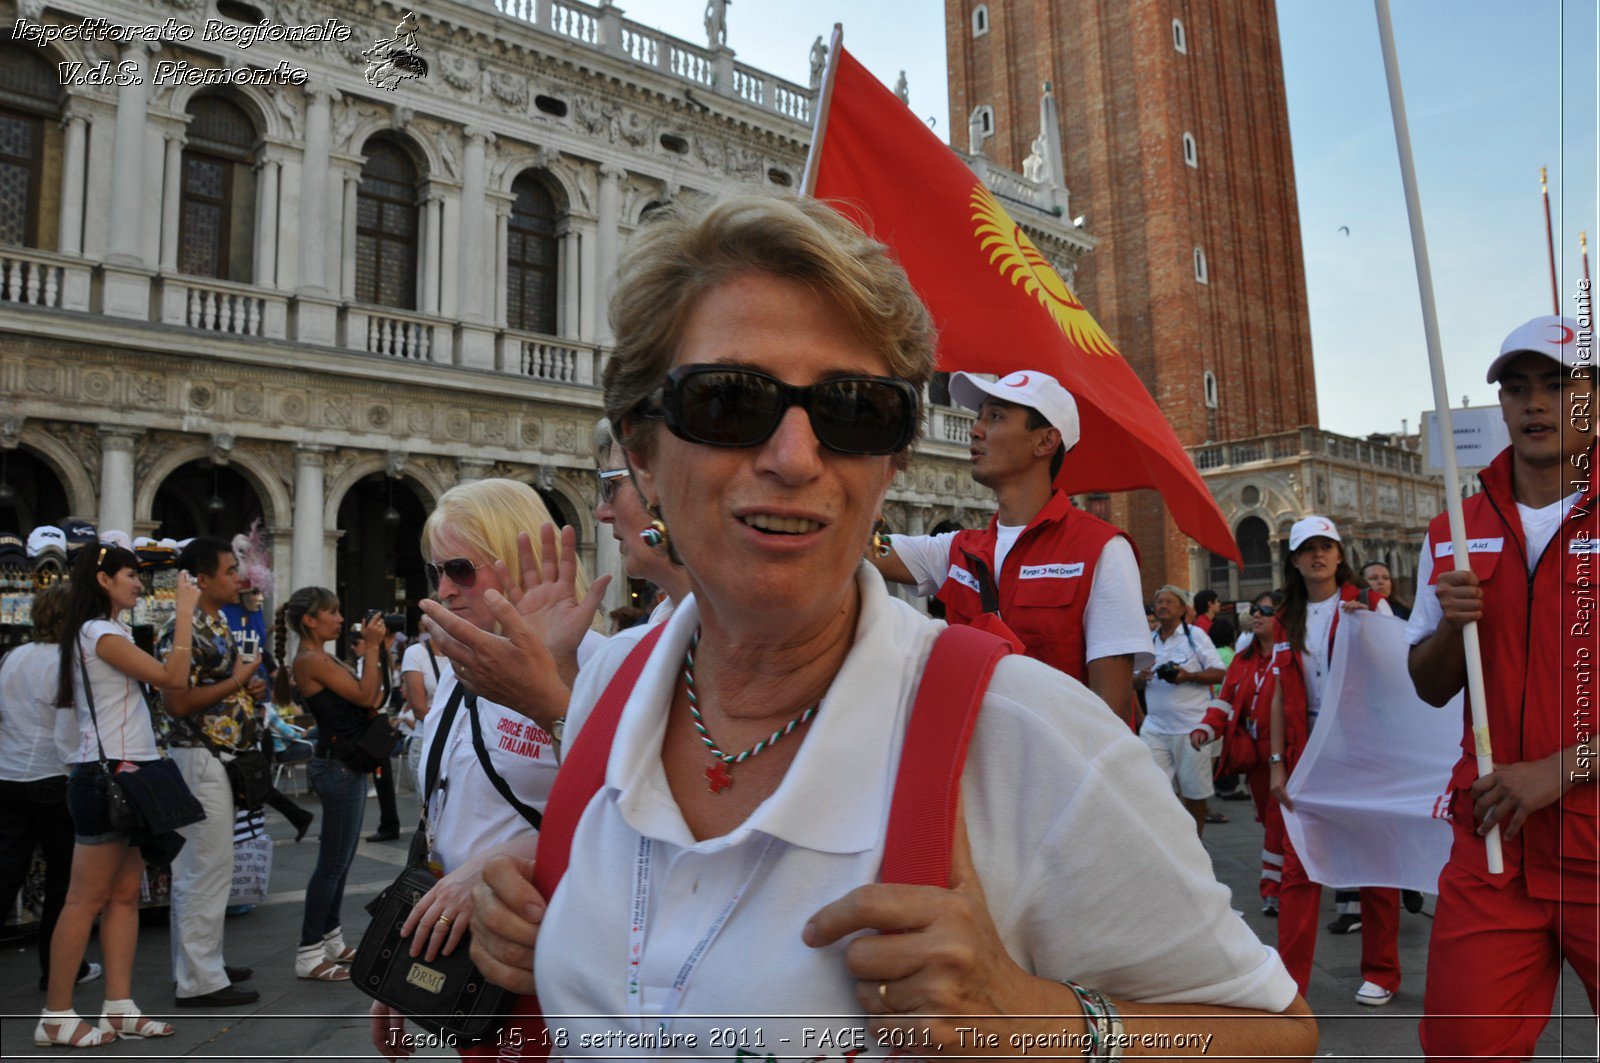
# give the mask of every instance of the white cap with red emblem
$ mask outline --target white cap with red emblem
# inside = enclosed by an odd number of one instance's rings
[[[1544,315],[1534,318],[1512,331],[1503,342],[1499,354],[1490,365],[1487,374],[1487,383],[1497,383],[1507,364],[1521,353],[1530,352],[1544,355],[1554,360],[1567,369],[1593,365],[1595,355],[1591,344],[1580,345],[1577,341],[1577,324],[1572,318],[1550,315]]]
[[[1336,542],[1342,542],[1340,535],[1334,523],[1325,517],[1312,515],[1295,522],[1291,528],[1289,539],[1289,548],[1291,552],[1298,550],[1307,540],[1318,537],[1327,538]]]
[[[1069,450],[1080,440],[1080,420],[1075,399],[1053,376],[1033,370],[1022,370],[1010,374],[992,383],[968,373],[959,371],[952,374],[949,386],[951,396],[959,405],[979,411],[986,396],[1005,402],[1034,409],[1059,431],[1065,448]]]

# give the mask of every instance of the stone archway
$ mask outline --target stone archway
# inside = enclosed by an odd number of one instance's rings
[[[214,535],[230,541],[237,534],[248,534],[251,524],[258,520],[267,526],[265,508],[260,495],[247,477],[230,465],[220,465],[201,459],[187,462],[172,470],[156,484],[150,504],[149,519],[155,526],[152,533],[155,537],[181,540],[200,535]]]
[[[69,496],[67,485],[56,473],[50,462],[25,445],[0,452],[0,531],[16,532],[25,541],[33,527],[48,524],[58,524],[75,512]]]
[[[267,528],[291,524],[292,504],[288,492],[276,471],[256,454],[241,446],[230,451],[224,468],[233,470],[249,485],[260,504],[260,513]],[[208,442],[195,442],[167,452],[154,462],[138,483],[134,503],[135,524],[152,520],[157,493],[170,475],[182,466],[193,463],[208,463],[214,449]]]
[[[380,469],[361,478],[345,492],[336,507],[329,507],[343,533],[337,546],[334,585],[348,623],[360,622],[371,610],[407,614],[406,630],[414,632],[420,613],[417,604],[428,592],[421,547],[422,527],[433,505],[421,487],[408,477],[392,477]]]

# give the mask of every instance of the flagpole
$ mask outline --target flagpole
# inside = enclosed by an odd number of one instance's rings
[[[811,198],[814,193],[835,78],[842,41],[842,24],[835,23],[831,37],[823,78],[813,105],[813,134],[801,182],[800,195]]]
[[[1444,462],[1445,498],[1456,567],[1469,565],[1458,465],[1438,325],[1436,307],[1388,0],[1374,0],[1411,232],[1436,409],[1436,417]],[[1477,622],[1470,622],[1462,630],[1467,672],[1467,689],[1479,777],[1494,771],[1487,718],[1482,657]],[[1497,823],[1485,838],[1488,871],[1497,874],[1503,871],[1500,830]]]
[[[1590,274],[1587,247],[1587,236],[1586,231],[1580,231],[1579,238],[1584,282],[1589,282],[1590,278]]]
[[[1548,192],[1546,167],[1541,166],[1540,171],[1541,190],[1547,237],[1547,248],[1552,289],[1553,314],[1557,315],[1561,314],[1553,241],[1550,204]]]

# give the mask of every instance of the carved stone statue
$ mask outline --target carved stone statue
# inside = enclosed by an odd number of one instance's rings
[[[704,17],[704,23],[708,38],[708,44],[713,49],[725,46],[727,42],[727,7],[732,0],[708,0]]]
[[[819,35],[815,40],[810,50],[810,86],[814,89],[820,87],[828,55],[828,47],[824,43],[823,38]]]
[[[894,94],[904,103],[909,104],[909,93],[906,72],[901,70],[894,87]]]

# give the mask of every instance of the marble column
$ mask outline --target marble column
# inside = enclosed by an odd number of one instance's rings
[[[301,444],[295,448],[295,469],[291,577],[291,585],[284,595],[305,586],[326,586],[324,555],[325,550],[324,515],[325,498],[324,467],[328,447]]]
[[[161,207],[160,269],[165,273],[176,273],[178,267],[181,200],[182,166],[182,153],[185,143],[185,136],[181,133],[170,133],[166,135]]]
[[[253,281],[259,287],[276,287],[279,161],[275,159],[262,159],[258,167],[255,259]]]
[[[614,340],[605,308],[609,298],[612,280],[616,270],[620,240],[620,202],[621,182],[624,172],[621,168],[605,164],[599,168],[598,215],[595,255],[598,274],[595,294],[597,305],[594,335],[604,345]]]
[[[439,265],[440,261],[439,232],[440,203],[437,193],[430,193],[423,203],[420,210],[421,236],[421,257],[419,310],[423,313],[433,315],[439,313]]]
[[[357,224],[357,194],[359,186],[359,173],[346,173],[344,180],[344,197],[343,195],[341,294],[345,300],[354,300],[356,292]]]
[[[296,223],[301,229],[298,290],[320,294],[327,290],[325,267],[326,257],[327,202],[329,185],[329,157],[331,142],[331,104],[335,94],[325,87],[307,88],[307,117],[302,172],[300,212]]]
[[[440,221],[441,248],[439,258],[439,282],[438,311],[442,317],[454,319],[459,318],[458,289],[461,261],[460,203],[459,194],[447,195],[437,202]]]
[[[144,265],[141,253],[141,225],[146,213],[144,148],[148,102],[149,56],[158,47],[142,40],[121,45],[120,62],[133,63],[133,75],[119,84],[115,125],[115,136],[111,169],[115,175],[108,258],[121,264]]]
[[[87,118],[80,113],[68,113],[64,118],[64,153],[62,175],[62,193],[59,232],[59,250],[66,254],[78,255],[82,253],[85,167],[87,151]]]
[[[134,476],[134,453],[139,431],[116,427],[105,427],[98,430],[101,448],[98,528],[103,531],[118,530],[130,533],[133,526],[135,489]]]
[[[598,334],[599,320],[603,313],[598,295],[598,265],[597,256],[596,221],[584,218],[578,224],[579,240],[578,270],[580,339],[587,342],[595,342]]]
[[[558,334],[563,338],[576,339],[583,335],[579,309],[580,281],[579,277],[580,239],[575,220],[569,218],[567,231],[558,237]]]
[[[480,126],[468,126],[465,131],[466,141],[463,168],[463,185],[460,198],[460,221],[459,246],[466,250],[459,260],[459,314],[463,321],[481,323],[488,319],[491,307],[486,298],[490,279],[482,271],[483,262],[481,228],[484,218],[487,145],[494,141],[494,135]]]
[[[502,202],[496,205],[495,218],[496,231],[494,268],[495,282],[495,322],[498,327],[505,328],[508,322],[507,289],[507,260],[509,245],[509,218],[511,211],[511,204]]]

